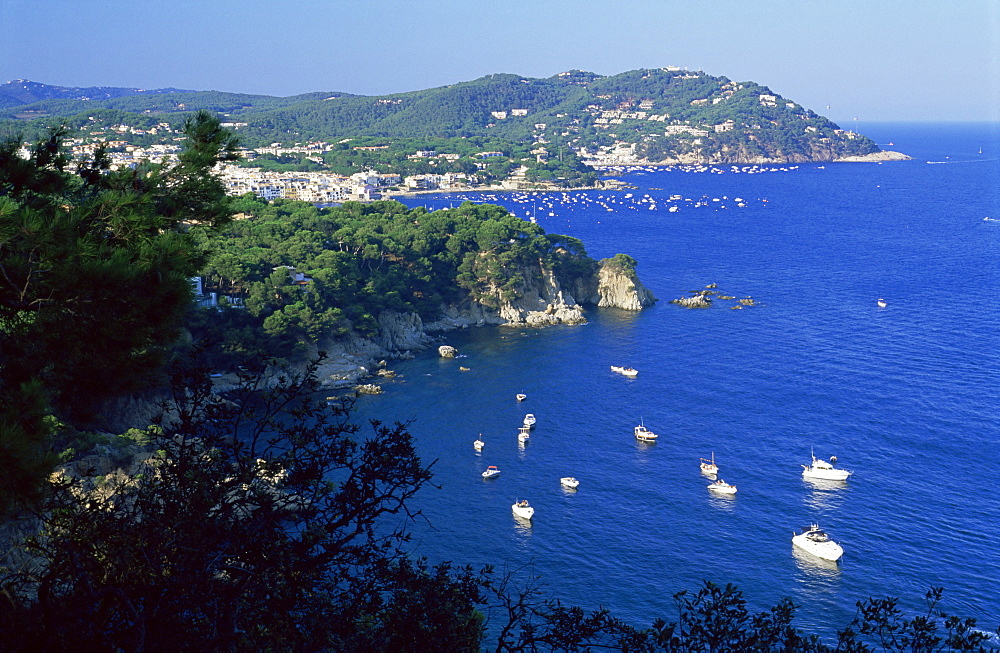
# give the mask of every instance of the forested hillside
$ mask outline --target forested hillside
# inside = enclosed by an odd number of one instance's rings
[[[784,160],[824,160],[879,151],[870,139],[840,129],[833,122],[755,82],[738,82],[700,72],[669,68],[635,70],[607,77],[576,70],[541,79],[508,74],[496,74],[443,87],[377,97],[318,92],[285,98],[213,92],[159,93],[84,100],[66,95],[15,106],[0,86],[0,96],[8,105],[0,116],[42,119],[58,116],[78,124],[93,117],[98,110],[113,110],[120,121],[170,119],[174,114],[204,109],[223,114],[236,124],[245,145],[369,138],[398,139],[429,138],[486,138],[508,143],[508,150],[520,144],[538,144],[570,151],[598,151],[598,147],[621,143],[635,144],[640,155],[651,161],[687,157],[739,162],[759,157]]]
[[[422,208],[410,209],[397,202],[349,203],[337,208],[319,209],[305,202],[266,202],[245,196],[233,204],[241,219],[232,222],[223,233],[195,228],[202,246],[213,253],[202,271],[206,292],[216,292],[246,309],[221,316],[211,311],[212,322],[222,327],[214,333],[227,353],[253,347],[272,355],[292,355],[296,343],[313,342],[350,332],[373,336],[377,328],[377,317],[382,310],[419,313],[424,319],[436,319],[445,305],[471,300],[495,309],[498,301],[516,299],[524,279],[523,270],[540,262],[567,286],[580,276],[592,274],[596,265],[578,239],[545,233],[539,226],[514,217],[500,206],[466,203],[454,209],[429,212]],[[234,365],[234,358],[218,354],[214,359],[220,364]],[[198,324],[210,332],[212,324]]]

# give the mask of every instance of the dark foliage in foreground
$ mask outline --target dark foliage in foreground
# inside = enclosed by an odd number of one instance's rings
[[[637,629],[601,609],[591,612],[547,598],[533,575],[522,570],[502,573],[408,559],[403,522],[420,516],[408,507],[415,493],[431,483],[431,471],[419,461],[406,426],[372,423],[366,435],[349,421],[349,408],[308,401],[316,387],[312,375],[284,378],[268,390],[263,370],[245,375],[242,389],[225,401],[212,394],[203,374],[175,374],[176,396],[167,419],[147,432],[157,449],[131,471],[102,478],[63,478],[36,516],[41,530],[21,542],[21,564],[0,570],[0,640],[6,650],[139,650],[530,651],[802,651],[831,652],[980,650],[984,639],[972,620],[946,616],[935,607],[942,591],[930,591],[927,614],[908,618],[893,599],[860,601],[857,615],[832,647],[792,626],[796,607],[786,599],[766,612],[751,614],[740,590],[708,583],[695,594],[679,593],[677,621],[658,620],[648,629]]]

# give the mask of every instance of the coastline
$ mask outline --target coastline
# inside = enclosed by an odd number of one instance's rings
[[[501,185],[479,186],[470,186],[385,192],[381,193],[381,199],[388,200],[398,197],[416,197],[421,195],[478,192],[488,193],[507,192],[568,192],[598,190],[626,190],[636,188],[631,184],[614,178],[603,180],[594,185],[568,188],[554,185],[538,185],[518,184],[516,188]],[[599,168],[622,167],[637,167],[660,168],[697,165],[703,166],[750,165],[800,165],[804,163],[877,163],[914,160],[912,156],[896,151],[882,151],[864,155],[842,157],[831,160],[796,162],[773,160],[764,160],[748,163],[739,163],[712,161],[662,161],[658,162],[636,161],[599,164]]]

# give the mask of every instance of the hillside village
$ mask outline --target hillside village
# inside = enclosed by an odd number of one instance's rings
[[[751,82],[742,83],[670,66],[661,69],[633,71],[609,78],[574,70],[543,81],[500,74],[465,84],[463,94],[453,95],[450,87],[381,98],[325,97],[323,111],[349,106],[348,114],[368,114],[373,122],[345,125],[329,114],[333,131],[303,133],[303,116],[322,111],[318,108],[288,109],[281,119],[284,130],[275,130],[272,117],[262,118],[235,105],[230,113],[217,103],[212,110],[226,116],[223,126],[244,137],[243,161],[217,169],[231,195],[253,194],[268,201],[280,198],[328,205],[350,200],[370,201],[397,194],[475,189],[544,189],[601,185],[594,171],[602,167],[641,164],[727,162],[755,163],[845,159],[878,154],[880,149],[866,137],[840,128],[804,107]],[[117,118],[95,118],[100,113],[83,113],[77,125],[79,137],[68,142],[76,159],[89,159],[103,142],[114,168],[168,160],[181,150],[183,137],[171,122],[152,117],[171,113],[146,107],[132,119],[119,110]],[[405,114],[403,134],[399,125],[375,127],[377,121],[427,104],[420,116]],[[177,100],[172,110],[187,111],[195,108]],[[30,115],[44,115],[45,109],[31,105]],[[474,151],[473,138],[484,151]],[[189,93],[183,101],[195,102]]]
[[[222,164],[216,169],[231,196],[238,196],[248,193],[269,201],[276,199],[299,200],[317,204],[379,200],[390,194],[402,194],[421,191],[449,191],[466,190],[483,185],[478,179],[463,172],[403,176],[399,174],[364,171],[348,175],[340,175],[330,172],[280,172],[231,164]],[[109,131],[97,130],[66,141],[75,162],[91,159],[101,144],[106,146],[112,169],[134,167],[144,162],[157,163],[174,160],[182,148],[183,137],[167,123],[160,123],[156,128],[147,130],[137,129],[123,124],[112,127]],[[322,154],[334,147],[329,142],[315,142],[288,146],[275,143],[265,147],[241,149],[243,159],[250,162],[262,156],[294,156],[323,163]],[[524,167],[514,169],[509,178],[499,181],[493,188],[518,189],[532,185],[524,181]],[[408,158],[456,160],[459,154],[417,150]],[[621,162],[626,150],[611,147],[593,161]],[[131,144],[129,136],[158,135],[163,142],[144,146]],[[503,152],[489,151],[475,154],[477,161],[504,158]],[[238,123],[223,123],[228,128],[236,130],[242,125]],[[358,146],[358,150],[378,150],[382,147]],[[535,156],[544,156],[544,149],[532,151]],[[26,143],[21,152],[22,156],[29,156]],[[477,167],[485,167],[485,163],[478,163]]]
[[[374,201],[391,195],[427,191],[461,191],[485,186],[477,176],[459,172],[403,176],[399,174],[364,171],[348,175],[313,171],[279,172],[244,165],[224,164],[217,169],[230,195],[237,196],[249,193],[268,201],[276,199],[299,200],[317,204],[329,204],[347,201]],[[158,163],[173,160],[182,147],[183,137],[165,121],[146,131],[119,123],[108,130],[98,129],[69,140],[68,144],[74,160],[82,161],[92,157],[101,143],[106,146],[112,169],[136,166],[143,162]],[[611,145],[588,148],[580,147],[577,153],[585,164],[595,167],[627,165],[641,163],[635,143],[616,141]],[[264,156],[281,157],[299,157],[322,164],[322,155],[334,146],[330,143],[319,141],[288,146],[276,143],[264,147],[244,148],[241,153],[247,163]],[[642,111],[600,110],[596,107],[587,107],[595,113],[594,126],[605,128],[631,120],[664,122],[669,116]],[[664,134],[686,137],[696,146],[710,133],[722,133],[735,128],[731,120],[717,125],[697,126],[686,124],[669,124],[664,126]],[[496,181],[491,187],[512,190],[547,186],[525,181],[524,176],[527,168],[515,167],[508,178]],[[415,150],[408,158],[454,161],[461,156],[456,153],[442,153],[426,150]],[[488,151],[475,154],[477,168],[485,168],[486,161],[504,158],[504,152]],[[142,146],[131,143],[135,136],[155,136],[160,142]],[[530,154],[541,160],[548,156],[541,137]],[[859,137],[855,133],[838,129],[838,133],[849,139]],[[388,146],[358,146],[358,150],[379,150]],[[223,123],[226,127],[238,131],[242,123]],[[761,96],[761,104],[773,102],[773,96]],[[505,119],[509,112],[497,111],[497,119]],[[520,110],[514,109],[509,115],[518,115]],[[27,145],[21,153],[27,157]]]

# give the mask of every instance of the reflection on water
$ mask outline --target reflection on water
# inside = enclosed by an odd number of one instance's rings
[[[848,485],[846,481],[837,481],[803,478],[803,484],[810,492],[804,496],[804,502],[811,510],[827,510],[839,508],[843,504]]]
[[[512,514],[512,518],[514,522],[514,533],[518,536],[527,537],[531,535],[533,526],[532,520],[522,518],[522,517]]]
[[[711,507],[729,512],[733,512],[736,504],[736,494],[722,494],[706,489]]]
[[[799,573],[796,578],[800,589],[809,594],[828,593],[836,588],[841,577],[841,570],[838,562],[823,559],[804,551],[798,547],[791,545],[792,555]]]

